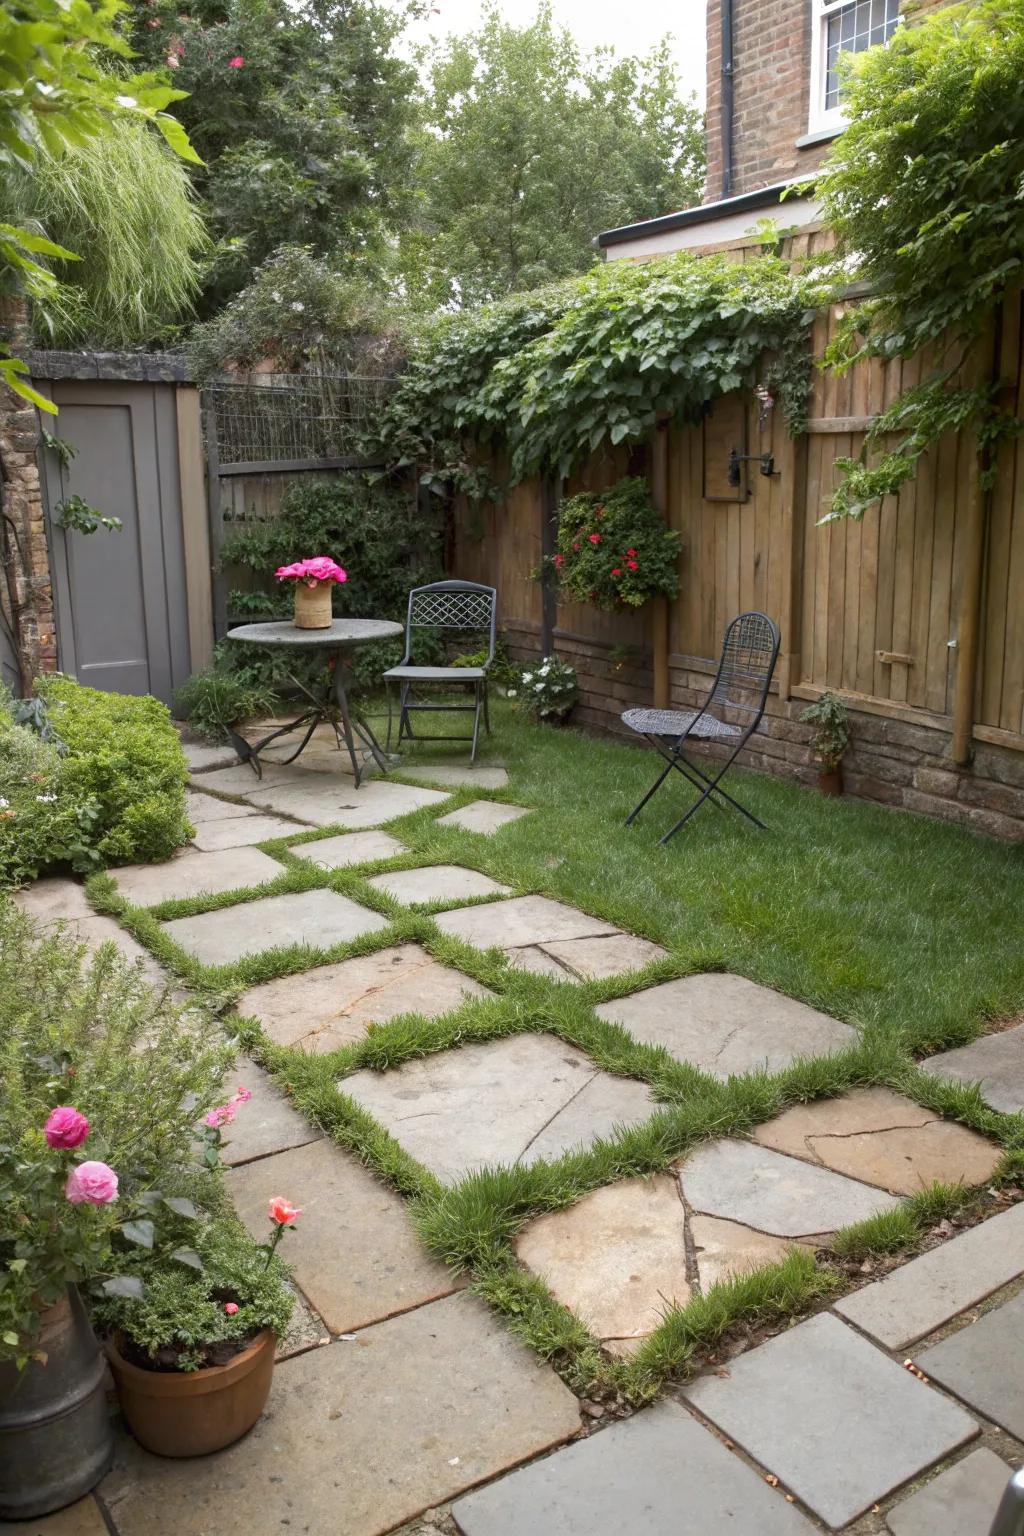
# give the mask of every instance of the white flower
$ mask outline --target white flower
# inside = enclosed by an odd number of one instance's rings
[[[37,802],[42,803],[54,803],[58,798],[56,794],[42,794],[35,797]],[[6,800],[4,803],[6,806]]]
[[[518,696],[517,690],[513,688],[507,688],[506,691],[506,696],[510,698],[514,698]]]
[[[277,291],[272,291],[272,297],[275,302],[280,303],[282,299],[281,293]]]
[[[129,95],[118,95],[115,99],[117,104],[123,108],[130,109],[137,107],[138,104],[137,99]]]
[[[0,809],[5,809],[9,807],[9,801],[5,798],[0,796]]]
[[[290,307],[293,312],[300,313],[304,311],[304,303],[300,301],[293,301],[290,306]]]
[[[524,673],[521,681],[525,684],[530,684],[533,680],[532,674]]]
[[[535,691],[543,692],[544,688],[543,682],[538,682],[534,685]]]

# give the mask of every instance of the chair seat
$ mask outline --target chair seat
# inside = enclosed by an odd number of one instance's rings
[[[703,740],[734,738],[742,734],[741,728],[721,721],[710,715],[701,715],[699,725],[691,732],[691,728],[698,717],[697,711],[688,712],[634,708],[624,712],[621,717],[623,723],[639,734],[675,738],[688,734],[693,739]]]
[[[480,680],[486,677],[486,669],[481,667],[432,667],[409,665],[400,665],[390,669],[383,674],[385,680],[396,680],[416,682],[471,682]]]

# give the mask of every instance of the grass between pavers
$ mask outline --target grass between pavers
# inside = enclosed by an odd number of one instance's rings
[[[354,868],[326,872],[287,851],[346,829],[307,829],[258,845],[282,862],[282,874],[266,886],[141,910],[125,902],[105,876],[90,881],[88,895],[189,983],[228,1000],[259,981],[410,941],[497,993],[432,1021],[411,1013],[373,1028],[359,1044],[317,1058],[271,1044],[253,1019],[233,1021],[246,1043],[288,1085],[299,1108],[410,1200],[412,1216],[430,1250],[470,1275],[472,1286],[579,1391],[612,1385],[639,1402],[736,1324],[767,1324],[805,1310],[845,1281],[838,1272],[803,1252],[673,1309],[631,1360],[609,1363],[583,1325],[517,1264],[511,1239],[533,1215],[566,1207],[602,1184],[661,1171],[704,1139],[742,1134],[796,1102],[836,1095],[856,1086],[885,1085],[995,1138],[1009,1150],[1005,1166],[1017,1176],[1024,1118],[995,1115],[973,1090],[933,1078],[916,1068],[910,1051],[955,1045],[1024,1002],[1024,961],[1006,941],[1005,921],[1024,884],[1024,872],[1011,851],[952,829],[856,804],[836,806],[792,785],[744,775],[741,793],[758,815],[788,832],[764,834],[710,811],[664,850],[655,846],[656,817],[679,814],[670,796],[662,796],[629,833],[616,824],[654,776],[651,757],[618,746],[504,721],[501,742],[512,780],[505,791],[453,790],[447,800],[388,823],[410,853]],[[464,1043],[546,1030],[580,1048],[605,1070],[646,1080],[662,1107],[646,1122],[552,1164],[486,1170],[445,1189],[336,1084],[361,1066],[380,1069]],[[747,975],[862,1026],[861,1045],[840,1055],[721,1083],[595,1017],[594,1004],[672,977],[722,967]],[[440,932],[428,909],[405,907],[365,883],[371,874],[434,863],[462,863],[520,891],[549,895],[665,945],[670,955],[640,973],[599,982],[563,983],[511,969],[499,951],[480,952]],[[169,939],[160,920],[209,911],[258,896],[317,888],[337,890],[389,919],[387,929],[330,949],[282,948],[218,968],[202,967]],[[963,1191],[931,1191],[836,1238],[835,1259],[915,1248],[928,1225],[956,1207]],[[531,806],[533,812],[490,838],[436,825],[436,817],[478,798]]]

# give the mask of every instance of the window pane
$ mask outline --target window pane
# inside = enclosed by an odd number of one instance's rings
[[[852,2],[829,14],[826,21],[825,78],[824,108],[828,111],[840,105],[838,59],[840,52],[860,52],[871,46],[884,43],[894,32],[899,21],[899,0],[852,0]]]

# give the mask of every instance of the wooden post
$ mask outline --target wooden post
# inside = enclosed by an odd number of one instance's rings
[[[220,471],[216,413],[212,405],[207,404],[205,409],[207,472],[207,490],[209,525],[209,543],[212,568],[212,586],[214,633],[217,643],[223,639],[227,631],[227,591],[221,560],[223,540],[223,519],[221,505]]]
[[[550,561],[556,551],[557,523],[561,488],[559,479],[553,473],[545,473],[541,479],[540,492],[542,577],[541,584],[542,597],[541,654],[545,657],[554,654],[554,634],[557,616],[557,587]]]
[[[203,476],[204,466],[199,392],[192,386],[180,385],[175,391],[180,496],[186,579],[186,589],[189,635],[190,668],[193,672],[205,669],[212,661],[214,636],[212,587],[212,565],[209,542],[209,525]]]
[[[669,619],[668,600],[662,596],[652,599],[650,622],[650,638],[653,666],[653,706],[658,709],[668,709],[670,702],[669,654]],[[651,487],[652,501],[664,519],[668,521],[669,475],[669,428],[666,422],[656,428],[652,444]]]

